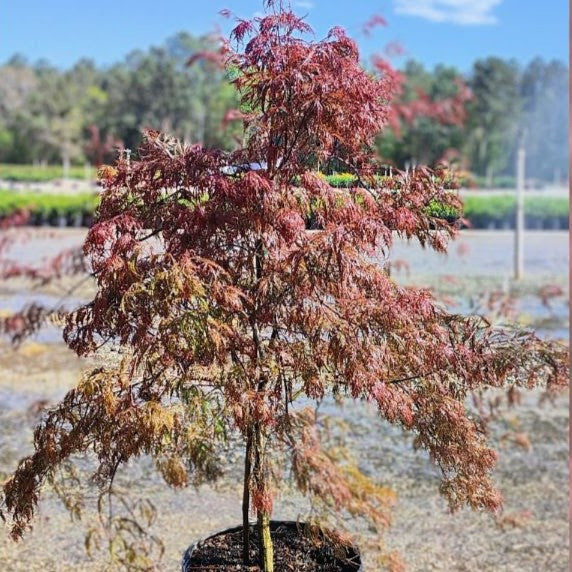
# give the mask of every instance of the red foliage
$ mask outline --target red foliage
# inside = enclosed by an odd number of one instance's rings
[[[247,117],[244,113],[239,110],[235,109],[229,109],[225,114],[222,121],[221,126],[223,129],[227,127],[231,121],[243,121]]]
[[[245,120],[245,129],[249,137],[248,146],[244,151],[249,162],[264,162],[273,177],[279,173],[283,180],[289,180],[305,159],[321,160],[336,155],[356,165],[366,160],[365,148],[383,127],[388,115],[388,102],[391,96],[389,78],[376,79],[359,66],[357,45],[339,28],[332,29],[325,41],[311,42],[303,37],[312,29],[292,12],[283,11],[247,22],[240,21],[231,34],[233,39],[246,44],[243,52],[232,51],[229,45],[228,63],[241,71],[233,83],[242,95],[244,108],[254,110]]]
[[[90,140],[85,146],[85,152],[92,164],[98,167],[104,163],[112,160],[116,155],[118,150],[123,148],[123,144],[122,141],[114,137],[109,132],[103,140],[98,126],[94,124],[89,127],[90,135]]]
[[[380,26],[384,27],[387,26],[387,22],[385,18],[379,14],[373,14],[368,20],[362,27],[362,32],[367,36],[371,35],[372,30],[376,27]]]
[[[565,293],[561,286],[554,284],[546,284],[539,288],[537,294],[541,300],[543,305],[548,308],[551,308],[551,303],[555,298],[559,298],[563,297]]]
[[[472,97],[471,91],[459,77],[456,81],[457,89],[455,96],[434,100],[421,90],[417,90],[417,98],[410,101],[402,101],[401,97],[406,77],[394,69],[388,61],[377,54],[372,59],[374,69],[382,75],[391,86],[391,91],[394,96],[388,119],[390,126],[396,134],[400,134],[400,127],[403,121],[410,125],[419,117],[430,117],[445,125],[462,125],[466,118],[466,104]]]
[[[471,251],[471,248],[469,244],[465,242],[460,242],[457,246],[456,252],[459,257],[463,257],[468,255]]]
[[[29,228],[21,228],[29,223],[30,213],[26,211],[18,211],[3,218],[0,222],[0,280],[26,279],[34,286],[41,286],[64,277],[85,276],[89,269],[81,248],[69,248],[61,251],[57,254],[42,261],[40,265],[22,262],[13,250],[15,246],[38,238],[33,230]],[[13,314],[0,317],[0,335],[9,339],[15,347],[37,332],[49,321],[55,319],[62,322],[64,311],[62,305],[63,299],[52,307],[35,302],[26,305]],[[42,236],[48,238],[51,233],[43,231]]]
[[[191,66],[201,61],[220,69],[224,69],[224,53],[221,51],[206,50],[204,51],[197,51],[187,60],[186,65]]]
[[[407,53],[404,46],[398,42],[389,42],[384,48],[384,52],[388,58],[392,58],[402,56]]]
[[[0,219],[0,231],[4,231],[9,229],[14,228],[20,227],[29,224],[30,216],[30,212],[25,209],[19,209],[5,216]],[[4,245],[6,244],[6,238],[4,235],[2,238],[2,243],[0,243],[0,251],[4,249]]]
[[[0,335],[9,337],[12,343],[17,346],[34,334],[49,321],[56,319],[61,321],[65,320],[66,313],[62,309],[46,307],[37,303],[32,303],[27,305],[19,311],[12,315],[0,318]]]

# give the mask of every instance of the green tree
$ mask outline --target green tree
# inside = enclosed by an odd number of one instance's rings
[[[519,68],[516,62],[503,60],[497,57],[490,57],[484,60],[479,60],[474,64],[469,83],[474,98],[468,104],[467,138],[465,149],[470,161],[471,170],[479,175],[487,177],[487,185],[492,186],[494,174],[501,172],[508,167],[512,171],[509,159],[516,144],[521,113],[521,103],[519,93]]]
[[[138,51],[129,54],[124,62],[113,67],[102,85],[109,95],[106,128],[125,142],[126,147],[136,147],[141,140],[141,129],[146,128],[171,132],[187,142],[199,142],[208,147],[222,147],[227,149],[231,146],[230,137],[221,133],[220,125],[227,110],[237,105],[236,94],[228,86],[222,70],[208,61],[197,61],[193,66],[186,66],[187,62],[194,54],[217,50],[217,45],[210,36],[196,38],[184,32],[166,40],[163,46],[151,48],[148,52]]]
[[[527,152],[526,172],[528,177],[545,181],[566,181],[568,169],[568,148],[569,144],[568,131],[569,124],[568,119],[569,112],[568,99],[569,69],[564,63],[555,60],[548,62],[536,57],[524,70],[520,87],[523,108],[522,126],[525,133],[525,148]]]
[[[55,156],[61,161],[64,169],[64,177],[68,173],[71,162],[83,160],[83,148],[87,126],[95,122],[102,112],[107,96],[99,85],[99,73],[92,62],[88,60],[81,60],[69,70],[63,73],[51,67],[42,67],[36,71],[38,79],[37,87],[30,96],[27,107],[28,114],[23,120],[23,131],[39,143],[39,148],[36,152],[51,159]]]
[[[33,70],[22,57],[14,56],[4,65],[0,67],[0,161],[9,162],[16,161],[19,155],[26,152],[22,147],[23,140],[20,132],[23,119],[27,114],[26,108],[28,99],[37,86],[37,77]]]

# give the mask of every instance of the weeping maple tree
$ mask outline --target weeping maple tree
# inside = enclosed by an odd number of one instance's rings
[[[106,345],[117,349],[119,358],[88,373],[41,422],[35,433],[35,452],[23,460],[4,488],[5,511],[11,515],[13,537],[21,537],[33,517],[41,487],[59,465],[77,452],[92,450],[97,458],[96,476],[101,482],[112,479],[120,465],[141,454],[151,455],[166,482],[178,488],[219,474],[218,445],[237,431],[244,445],[243,561],[249,563],[249,514],[256,514],[260,568],[273,571],[273,544],[269,528],[277,482],[273,477],[272,451],[284,451],[298,488],[337,509],[367,516],[378,525],[386,521],[382,498],[355,493],[349,478],[320,446],[315,416],[298,402],[319,401],[329,394],[374,402],[383,418],[415,435],[415,445],[426,449],[443,474],[441,490],[454,510],[464,505],[496,511],[502,501],[490,478],[497,456],[487,443],[479,420],[466,404],[469,393],[486,388],[544,385],[553,388],[566,381],[566,349],[521,331],[492,328],[482,317],[448,314],[426,290],[399,286],[382,267],[395,236],[417,239],[425,247],[443,251],[456,229],[446,221],[428,215],[434,202],[459,210],[459,197],[441,186],[439,174],[424,168],[395,176],[377,187],[371,143],[387,121],[394,79],[391,73],[378,77],[361,69],[355,43],[336,27],[321,41],[308,40],[311,28],[278,0],[265,0],[266,16],[238,22],[223,53],[231,78],[241,97],[245,147],[231,154],[182,143],[163,133],[148,132],[135,160],[125,157],[101,171],[102,195],[97,217],[85,240],[84,251],[98,286],[94,299],[71,315],[63,336],[80,356],[96,355]],[[334,158],[358,175],[355,189],[335,189],[309,170],[308,165]],[[308,230],[306,220],[311,214],[319,230]]]

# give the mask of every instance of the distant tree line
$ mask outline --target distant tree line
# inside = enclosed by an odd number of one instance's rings
[[[113,160],[118,147],[136,148],[140,140],[142,127],[168,131],[189,142],[196,142],[210,148],[232,149],[237,143],[238,126],[224,121],[228,111],[238,106],[238,100],[223,71],[207,58],[199,58],[190,66],[185,65],[192,56],[215,49],[215,40],[209,36],[196,37],[180,32],[160,46],[132,52],[120,62],[107,68],[99,68],[91,60],[81,59],[71,69],[61,70],[43,61],[31,64],[17,54],[0,67],[0,163],[62,163],[65,170],[69,165],[87,162],[94,164]],[[496,177],[514,174],[514,160],[520,140],[527,150],[527,177],[542,181],[566,181],[568,166],[568,68],[564,63],[536,58],[523,68],[514,61],[491,57],[476,62],[465,78],[454,68],[439,64],[431,72],[415,61],[408,61],[401,71],[405,79],[400,99],[403,104],[425,98],[435,101],[452,97],[461,78],[472,92],[463,124],[442,122],[434,117],[420,115],[404,119],[398,130],[387,129],[378,137],[377,148],[382,160],[399,168],[417,164],[433,164],[444,158],[457,160],[460,166],[493,184]]]
[[[444,157],[455,157],[464,168],[485,179],[490,187],[496,177],[514,174],[517,149],[521,143],[526,151],[526,177],[540,181],[564,182],[568,175],[568,85],[569,69],[564,63],[536,58],[523,68],[515,61],[492,57],[475,61],[468,76],[462,78],[473,93],[466,105],[466,117],[462,125],[447,125],[428,117],[416,117],[410,124],[405,123],[399,134],[388,131],[378,138],[378,149],[381,155],[401,167],[408,163],[432,164]],[[407,79],[402,98],[411,100],[423,93],[434,99],[449,97],[455,88],[455,80],[462,77],[455,68],[437,65],[431,73],[416,61],[408,61],[403,71]]]
[[[122,61],[108,68],[98,68],[91,60],[81,59],[70,69],[62,71],[43,61],[31,64],[17,55],[0,67],[0,163],[60,162],[64,164],[106,161],[116,152],[115,147],[136,148],[140,141],[142,127],[171,132],[188,141],[201,143],[209,147],[231,148],[233,144],[233,130],[221,130],[220,126],[227,110],[238,105],[234,90],[226,81],[221,70],[207,60],[200,60],[190,67],[185,64],[193,53],[215,48],[214,40],[207,36],[198,38],[182,32],[160,46],[132,52]]]

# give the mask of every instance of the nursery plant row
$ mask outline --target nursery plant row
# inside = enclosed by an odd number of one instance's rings
[[[93,214],[98,203],[97,194],[85,193],[70,195],[16,192],[7,190],[0,190],[0,219],[18,211],[25,210],[29,211],[31,225],[72,226],[89,226],[93,218]],[[495,196],[469,196],[464,199],[464,212],[461,216],[468,221],[471,227],[479,229],[514,228],[516,205],[515,197],[507,194]],[[567,197],[526,197],[525,202],[525,218],[527,227],[533,229],[568,229],[569,201]],[[430,214],[437,218],[445,218],[452,221],[460,218],[461,214],[434,201],[428,208]]]
[[[469,221],[473,228],[514,228],[516,217],[516,196],[507,194],[492,196],[469,196],[464,198],[464,218]],[[525,197],[524,210],[526,227],[532,229],[547,229],[551,230],[568,229],[569,225],[569,199],[565,197]]]
[[[56,181],[64,177],[63,169],[61,165],[54,165],[44,166],[21,164],[0,164],[0,181],[7,181],[21,183],[27,183]],[[342,173],[325,174],[319,173],[331,185],[338,188],[348,188],[354,186],[358,180],[353,173],[342,172]],[[68,174],[69,179],[85,180],[86,176],[86,167],[74,165],[70,167]],[[97,171],[96,167],[88,167],[88,172],[89,178],[95,179]],[[380,175],[375,177],[378,183],[382,182],[388,175]]]
[[[82,193],[69,195],[36,193],[16,192],[8,190],[0,190],[0,220],[18,211],[28,211],[30,216],[30,224],[37,226],[90,226],[99,200],[98,196],[94,193]]]
[[[64,171],[62,165],[1,164],[0,165],[0,181],[9,181],[19,183],[41,183],[58,180],[64,178]],[[485,177],[474,176],[469,173],[456,174],[456,182],[458,186],[469,188],[487,188],[489,184]],[[330,185],[340,188],[352,187],[356,182],[356,177],[352,173],[342,172],[327,175],[323,175]],[[501,189],[515,189],[517,179],[513,176],[497,176],[494,181],[494,187]],[[70,180],[86,180],[86,165],[71,165],[67,175]],[[89,166],[88,171],[88,178],[95,180],[97,168]],[[381,175],[376,177],[377,182],[382,181],[386,176]],[[542,188],[543,184],[537,183],[535,188]],[[449,181],[445,181],[446,186]]]
[[[53,181],[64,178],[64,170],[62,165],[48,165],[44,166],[24,164],[0,164],[0,180],[22,183],[29,182],[46,182]],[[86,166],[71,165],[67,176],[71,179],[75,179],[82,180],[86,179]],[[89,178],[94,179],[97,171],[95,167],[88,167],[88,174]]]

